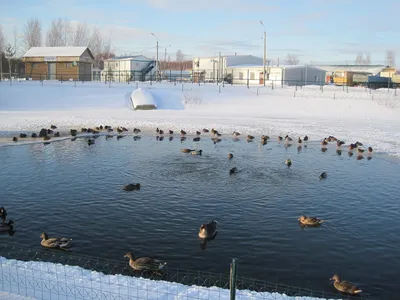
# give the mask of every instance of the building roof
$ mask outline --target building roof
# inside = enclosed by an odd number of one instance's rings
[[[338,70],[342,70],[346,71],[357,72],[370,73],[374,75],[378,74],[387,66],[383,65],[317,65],[317,67],[322,69],[328,72],[334,72]]]
[[[89,47],[32,47],[21,57],[43,57],[47,56],[66,57],[70,56],[73,57],[78,57],[82,55],[88,48]]]
[[[114,57],[106,60],[108,61],[125,60],[129,60],[146,61],[154,61],[154,60],[142,55],[136,55],[132,56],[124,56]]]

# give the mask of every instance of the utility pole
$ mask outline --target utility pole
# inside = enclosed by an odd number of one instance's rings
[[[263,64],[263,84],[265,87],[266,83],[265,85],[266,69],[266,29],[264,24],[263,21],[260,21],[261,24],[264,28],[264,47]]]
[[[159,48],[158,44],[158,40],[157,36],[153,33],[150,34],[153,35],[156,39],[157,40],[156,45],[156,80],[158,83],[159,73],[159,68],[158,53],[158,48]]]

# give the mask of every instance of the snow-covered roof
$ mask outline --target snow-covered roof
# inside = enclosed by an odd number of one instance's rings
[[[88,48],[89,47],[32,47],[21,57],[43,57],[47,56],[66,57],[70,56],[73,57],[77,57],[81,56]]]
[[[318,65],[317,67],[324,70],[328,72],[334,72],[338,70],[349,71],[356,72],[360,72],[371,73],[375,75],[381,72],[386,66],[384,65]]]
[[[132,60],[149,61],[155,61],[145,56],[141,55],[135,55],[133,56],[121,56],[108,59],[107,59],[108,61],[123,60]]]

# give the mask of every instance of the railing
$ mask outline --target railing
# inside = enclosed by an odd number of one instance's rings
[[[307,289],[295,287],[242,277],[238,274],[237,260],[233,259],[230,268],[230,274],[219,274],[208,272],[168,268],[163,272],[158,274],[145,272],[137,273],[130,268],[127,261],[116,261],[74,254],[73,252],[64,252],[48,250],[32,250],[13,245],[1,244],[0,249],[0,255],[8,260],[0,259],[0,289],[9,292],[25,296],[37,297],[41,299],[233,299],[237,296],[243,299],[264,299],[283,300],[290,296],[314,297],[328,299],[352,299],[352,296],[346,296],[335,293],[318,292]],[[367,299],[360,296],[356,299]]]

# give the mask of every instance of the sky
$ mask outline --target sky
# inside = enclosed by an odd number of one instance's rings
[[[54,18],[68,19],[73,24],[85,22],[92,28],[97,27],[105,38],[111,41],[112,48],[117,55],[127,54],[132,55],[142,54],[151,58],[156,56],[156,42],[159,41],[159,59],[163,60],[166,52],[174,61],[177,50],[181,50],[187,59],[205,56],[241,54],[248,55],[263,56],[263,36],[264,28],[259,21],[263,21],[267,34],[267,59],[284,61],[288,53],[296,55],[301,63],[321,63],[353,64],[359,52],[370,53],[372,64],[386,64],[386,50],[394,50],[400,57],[400,27],[397,20],[400,16],[400,0],[385,0],[379,3],[375,0],[205,0],[117,0],[110,1],[98,0],[42,0],[1,0],[0,21],[7,42],[14,43],[15,32],[17,32],[17,54],[22,55],[24,51],[23,34],[28,19],[37,18],[41,21],[45,33]]]

